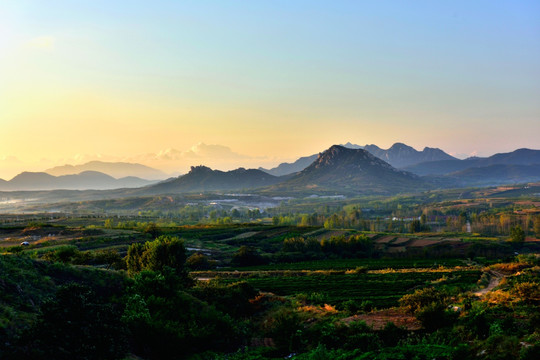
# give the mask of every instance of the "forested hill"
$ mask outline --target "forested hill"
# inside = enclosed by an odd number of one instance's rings
[[[273,191],[295,191],[326,190],[350,193],[377,193],[382,194],[387,193],[412,192],[428,187],[427,183],[413,174],[399,170],[362,149],[350,149],[338,145],[334,145],[319,155],[315,162],[289,180],[272,187]]]
[[[225,172],[218,170],[213,170],[205,166],[193,166],[188,174],[142,189],[141,192],[145,194],[160,194],[175,193],[196,192],[228,190],[251,189],[275,184],[283,179],[266,173],[256,169],[247,169],[241,168]]]

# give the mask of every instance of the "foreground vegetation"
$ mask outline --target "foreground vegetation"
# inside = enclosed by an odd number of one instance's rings
[[[497,199],[490,204],[469,203],[466,212],[457,202],[436,202],[413,205],[411,198],[401,198],[398,203],[370,199],[370,206],[327,202],[328,208],[311,207],[320,215],[301,215],[306,203],[289,203],[265,212],[250,210],[218,210],[211,216],[185,222],[166,213],[108,216],[81,215],[6,215],[0,217],[0,359],[285,359],[536,359],[540,357],[540,265],[536,207],[522,201]],[[389,212],[400,217],[397,221],[382,217]],[[489,217],[483,228],[475,226]],[[356,224],[341,221],[356,218]]]

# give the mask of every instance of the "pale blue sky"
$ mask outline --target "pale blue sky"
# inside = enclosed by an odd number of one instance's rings
[[[76,154],[104,154],[120,156],[142,153],[156,153],[166,148],[187,149],[200,142],[229,146],[237,153],[271,157],[274,162],[323,150],[334,143],[374,143],[384,148],[399,140],[416,147],[437,146],[450,153],[488,155],[521,147],[540,148],[540,1],[112,1],[5,1],[0,3],[0,80],[0,123],[4,129],[0,145],[0,156],[14,155],[32,162],[43,156],[53,159],[68,158]],[[60,131],[68,139],[44,150],[44,136],[54,136]],[[33,145],[19,144],[22,130]],[[117,136],[103,134],[106,128]]]

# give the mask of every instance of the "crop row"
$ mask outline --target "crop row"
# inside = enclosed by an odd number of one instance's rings
[[[413,268],[428,268],[441,266],[452,267],[463,265],[463,260],[457,259],[377,259],[364,258],[360,259],[339,259],[319,260],[290,263],[283,263],[244,268],[241,270],[325,270],[332,269],[336,270],[343,269],[353,269],[357,267],[365,267],[371,270],[376,270],[390,268],[394,269]]]
[[[412,273],[364,274],[320,275],[289,277],[285,276],[273,277],[250,278],[244,279],[260,291],[274,293],[278,295],[285,296],[300,294],[311,294],[318,293],[331,304],[336,304],[349,300],[361,301],[369,300],[377,307],[385,307],[397,305],[397,301],[404,295],[412,292],[416,289],[427,286],[457,286],[466,288],[476,284],[480,276],[480,271],[470,270],[456,271],[443,276],[439,273],[432,273],[428,272]],[[224,282],[233,282],[235,279],[223,279]]]

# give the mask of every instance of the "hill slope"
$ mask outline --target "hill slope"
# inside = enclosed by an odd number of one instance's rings
[[[371,193],[386,194],[404,192],[414,192],[428,187],[426,183],[415,175],[396,169],[392,166],[362,149],[350,149],[338,145],[334,145],[319,155],[316,161],[289,180],[269,188],[273,191],[308,191],[312,192],[325,191],[331,191],[339,193],[358,193],[367,194]]]
[[[489,186],[516,183],[522,183],[540,181],[540,164],[532,165],[518,165],[496,164],[483,167],[475,167],[452,173],[445,176],[447,178],[453,180],[453,183],[459,186]]]
[[[261,187],[271,185],[281,181],[281,179],[256,169],[247,169],[241,168],[226,172],[211,169],[205,166],[191,167],[190,172],[185,175],[153,185],[141,190],[145,194],[163,194],[174,193],[197,192],[224,190],[235,190]]]
[[[457,159],[453,160],[435,161],[425,162],[403,168],[418,175],[443,175],[471,168],[477,168],[486,167],[492,165],[531,165],[540,164],[540,150],[522,149],[518,149],[509,153],[499,153],[486,158],[470,158],[462,160]]]

